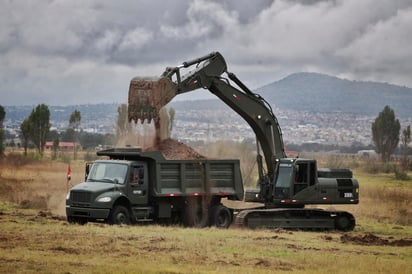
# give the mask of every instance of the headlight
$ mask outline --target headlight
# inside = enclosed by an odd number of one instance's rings
[[[69,191],[66,196],[66,200],[69,200],[70,196],[70,191]]]
[[[97,198],[97,202],[109,202],[113,199],[110,197],[102,197],[98,199]]]

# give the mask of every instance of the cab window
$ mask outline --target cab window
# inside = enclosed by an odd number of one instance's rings
[[[140,165],[136,166],[133,166],[132,170],[131,179],[131,183],[135,183],[142,184],[144,183],[144,178],[145,174],[144,173],[144,166]]]

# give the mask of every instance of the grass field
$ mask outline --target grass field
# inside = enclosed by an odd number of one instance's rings
[[[361,200],[359,205],[334,207],[352,212],[358,220],[354,231],[349,233],[329,232],[310,232],[275,230],[251,230],[231,227],[227,231],[211,228],[202,229],[160,226],[156,225],[132,226],[114,226],[90,223],[84,226],[67,224],[64,217],[67,163],[44,160],[26,163],[3,162],[0,167],[0,273],[275,273],[412,273],[412,181],[396,181],[393,175],[387,174],[371,175],[355,171],[354,177],[359,179]],[[72,183],[82,181],[84,165],[83,161],[71,161]]]

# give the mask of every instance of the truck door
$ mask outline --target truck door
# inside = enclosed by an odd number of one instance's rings
[[[142,164],[135,164],[131,166],[130,174],[129,179],[128,195],[130,202],[134,205],[146,205],[148,202],[148,176],[147,165],[140,163]]]

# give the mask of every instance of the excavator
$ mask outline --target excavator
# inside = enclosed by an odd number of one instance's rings
[[[261,96],[253,92],[232,73],[228,72],[226,62],[222,55],[218,52],[213,52],[205,56],[193,60],[187,61],[176,67],[168,67],[160,77],[134,77],[130,83],[128,102],[128,119],[135,122],[154,121],[155,125],[159,126],[159,110],[179,94],[198,90],[203,88],[208,90],[220,99],[245,120],[253,130],[256,136],[258,178],[256,189],[246,190],[244,202],[260,203],[262,206],[240,210],[236,215],[234,222],[236,226],[251,228],[317,229],[335,229],[343,231],[352,231],[355,226],[355,218],[350,212],[336,210],[327,210],[304,206],[318,205],[359,204],[359,186],[350,169],[343,169],[317,168],[317,161],[313,159],[295,158],[288,157],[285,152],[281,128],[270,104]]]

